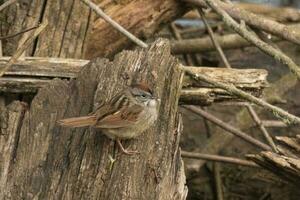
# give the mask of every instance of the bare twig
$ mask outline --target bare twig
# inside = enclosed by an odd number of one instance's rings
[[[274,151],[278,153],[279,152],[272,138],[268,132],[265,127],[262,123],[262,120],[260,119],[255,111],[251,105],[247,105],[246,107],[251,115],[256,124],[260,127],[259,128],[263,134],[265,138]]]
[[[290,27],[286,25],[267,18],[263,16],[258,15],[241,8],[239,8],[236,4],[230,3],[221,2],[220,0],[214,0],[218,7],[223,10],[227,12],[230,16],[238,21],[243,21],[248,24],[259,29],[287,40],[299,45],[300,43],[300,32],[293,28],[295,27]],[[191,3],[198,6],[205,7],[208,5],[211,7],[211,5],[208,0],[183,0],[186,2]],[[219,14],[220,15],[219,11],[214,10]]]
[[[222,129],[216,129],[216,130],[210,139],[207,143],[205,143],[203,148],[201,148],[201,153],[212,154],[218,154],[222,149],[226,148],[235,137],[233,134],[228,134]],[[265,90],[265,95],[263,96],[267,99],[271,99],[271,97],[275,95],[282,96],[287,91],[291,88],[295,86],[297,82],[297,80],[294,75],[290,74],[287,74],[274,83],[270,87]],[[235,124],[240,130],[244,130],[248,129],[252,127],[251,123],[253,120],[249,115],[248,111],[245,108],[234,115],[232,119],[226,124]],[[198,162],[198,169],[199,169],[204,165],[206,161],[204,160],[203,160]],[[258,114],[262,113],[263,111],[262,109],[258,109]]]
[[[262,126],[269,127],[287,127],[287,125],[281,121],[275,120],[262,120],[262,122],[260,122],[264,125]]]
[[[221,47],[215,38],[214,35],[213,31],[210,26],[206,19],[204,14],[202,10],[203,9],[198,9],[198,11],[206,27],[212,42],[216,49],[218,53],[221,58],[222,62],[223,62],[225,67],[230,68],[230,65],[228,61],[225,56],[224,52],[222,51]]]
[[[186,106],[182,106],[195,113],[200,115],[206,119],[212,122],[218,126],[231,133],[237,136],[251,144],[256,146],[264,150],[270,150],[271,148],[267,145],[241,131],[217,118],[211,114],[201,109],[194,106],[190,106],[184,105]]]
[[[3,57],[3,50],[2,45],[2,41],[0,39],[0,57]]]
[[[260,49],[267,54],[272,56],[273,57],[277,60],[288,66],[291,71],[296,75],[299,80],[300,78],[300,69],[298,65],[289,57],[282,52],[264,42],[257,37],[254,33],[247,30],[246,26],[238,24],[230,15],[221,8],[217,2],[219,2],[220,1],[204,0],[217,14],[221,15],[224,22],[224,23],[238,33],[248,41],[252,43]]]
[[[12,57],[10,59],[6,65],[0,72],[0,77],[3,76],[3,75],[7,69],[15,63],[22,54],[34,40],[44,29],[45,31],[46,26],[48,25],[48,21],[44,21],[34,32],[34,33],[27,38],[19,47]]]
[[[220,173],[220,168],[219,163],[215,162],[212,163],[213,167],[213,172],[215,185],[215,189],[217,194],[217,198],[218,200],[222,200],[224,199],[223,196],[222,183],[222,179]],[[203,120],[205,125],[206,133],[207,131],[207,136],[208,138],[211,137],[212,134],[211,133],[210,126],[207,119],[203,118]]]
[[[186,158],[201,159],[212,161],[220,162],[224,163],[228,163],[240,165],[252,167],[259,167],[257,168],[261,167],[259,166],[253,162],[236,158],[220,156],[218,155],[214,155],[198,153],[183,151],[181,151],[181,153],[182,157]]]
[[[178,40],[182,40],[181,34],[179,32],[177,28],[175,23],[173,23],[175,22],[171,23],[171,28],[173,32],[176,39]],[[187,64],[189,65],[193,65],[193,62],[191,56],[188,54],[184,54],[185,59]]]
[[[207,37],[203,37],[203,38],[190,39],[186,39],[179,41],[172,41],[171,44],[171,51],[173,54],[190,53],[199,53],[203,52],[214,51],[215,49],[214,45],[212,44],[211,39]],[[223,36],[216,35],[215,37],[218,42],[222,48],[223,49],[234,49],[247,47],[250,46],[254,46],[252,45],[254,44],[250,43],[238,34],[227,34]],[[272,37],[271,40],[275,42],[280,40],[282,39],[276,37]]]
[[[222,184],[222,180],[220,172],[220,167],[219,163],[214,162],[213,166],[214,178],[216,190],[217,196],[217,200],[222,200],[224,199],[223,194]]]
[[[195,80],[202,81],[209,83],[215,86],[223,89],[232,94],[256,104],[261,106],[270,111],[277,117],[283,120],[285,123],[290,124],[300,124],[300,118],[296,116],[291,114],[284,110],[280,108],[270,104],[260,99],[241,90],[232,85],[216,82],[213,79],[203,75],[199,74],[195,74],[191,72],[188,68],[182,68],[185,72],[195,79]]]
[[[4,9],[12,4],[16,3],[18,0],[9,0],[5,2],[0,6],[0,12]]]
[[[246,107],[251,115],[253,119],[259,127],[265,138],[269,144],[275,152],[278,152],[278,150],[272,138],[266,129],[261,122],[261,120],[258,116],[253,107],[249,104],[245,106]],[[231,66],[228,61],[223,51],[215,37],[213,32],[210,26],[207,21],[203,12],[201,9],[198,9],[199,12],[208,30],[210,37],[218,52],[223,62],[227,68],[231,68]]]
[[[103,10],[101,9],[95,4],[89,0],[82,0],[82,2],[83,2],[93,10],[107,22],[117,30],[121,33],[127,37],[132,41],[141,47],[146,48],[148,47],[148,45],[129,32],[124,28],[116,22],[103,12]]]
[[[5,36],[0,36],[0,40],[7,39],[18,36],[19,35],[25,33],[34,29],[38,28],[40,26],[35,26],[21,31],[20,32]]]

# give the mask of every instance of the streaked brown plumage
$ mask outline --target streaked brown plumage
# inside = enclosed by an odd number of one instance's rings
[[[138,136],[151,126],[155,121],[157,117],[157,99],[154,98],[150,89],[146,85],[137,84],[127,88],[115,96],[109,101],[103,105],[98,108],[88,116],[77,117],[64,119],[57,121],[61,126],[72,127],[81,127],[90,126],[99,129],[101,129],[103,133],[112,139],[116,139],[121,148],[124,153],[130,154],[135,152],[124,150],[124,149],[119,140],[122,139],[127,139],[134,138]]]

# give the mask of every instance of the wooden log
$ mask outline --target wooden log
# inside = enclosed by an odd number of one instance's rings
[[[215,48],[209,37],[204,37],[206,38],[193,39],[189,39],[174,41],[172,41],[171,46],[172,52],[173,54],[194,53],[206,52],[211,51],[215,51]],[[236,34],[227,34],[229,35],[220,36],[216,36],[217,41],[224,50],[229,49],[234,49],[252,46],[252,44],[251,44],[241,37],[240,35]],[[280,41],[280,39],[275,37],[271,37],[272,41],[277,42],[275,41]]]
[[[7,116],[4,121],[8,125],[7,130],[14,130],[19,137],[13,142],[7,144],[13,151],[0,152],[0,155],[11,161],[7,167],[0,161],[0,169],[9,169],[9,172],[0,170],[2,199],[113,199],[120,200],[139,199],[184,200],[187,193],[183,165],[180,155],[179,140],[182,129],[181,119],[177,112],[177,105],[179,97],[181,73],[177,60],[170,55],[170,46],[160,39],[148,49],[122,52],[111,62],[106,59],[97,59],[84,66],[76,78],[68,83],[59,79],[55,79],[46,87],[40,90],[25,113],[23,119],[13,123],[7,123],[14,120]],[[96,108],[100,103],[106,101],[123,88],[135,80],[144,80],[154,89],[154,93],[161,99],[159,111],[159,117],[156,124],[136,139],[124,141],[123,145],[139,151],[140,155],[130,156],[124,155],[113,142],[98,131],[91,128],[79,128],[73,129],[60,127],[56,124],[57,120],[65,117],[86,115]],[[6,133],[13,135],[14,131]],[[21,128],[15,130],[16,126]]]
[[[258,154],[253,154],[246,156],[255,162],[259,165],[285,180],[289,182],[298,186],[300,185],[300,134],[295,137],[288,137],[284,136],[280,137],[276,137],[276,139],[280,144],[280,154],[274,153],[275,152],[264,151]]]
[[[120,0],[116,1],[112,0],[108,1],[98,1],[99,5],[104,11],[104,12],[130,32],[136,36],[142,38],[148,38],[158,29],[160,25],[171,21],[185,12],[185,4],[175,0],[154,0],[150,1],[138,0],[126,0],[128,1]],[[94,58],[100,56],[111,56],[125,47],[133,43],[109,25],[101,18],[97,18],[94,22],[91,28],[91,32],[87,36],[87,43],[84,57],[88,59]]]
[[[280,37],[296,44],[300,44],[300,34],[298,33],[299,27],[288,26],[278,22],[263,17],[259,15],[254,14],[243,9],[241,9],[233,4],[231,4],[225,3],[221,1],[217,1],[218,5],[224,10],[233,18],[239,21],[243,20],[245,23],[258,29],[279,37]],[[205,1],[203,0],[183,0],[186,2],[191,3],[197,6],[203,7],[207,6]]]
[[[72,58],[84,58],[88,59],[100,56],[112,56],[116,53],[129,46],[131,43],[128,39],[113,28],[93,12],[84,3],[79,0],[50,1],[46,0],[41,0],[37,1],[22,1],[22,3],[12,5],[1,14],[1,20],[7,23],[1,23],[1,28],[3,35],[10,35],[35,26],[39,24],[42,20],[48,20],[49,24],[44,33],[40,35],[35,44],[30,47],[26,52],[26,56],[40,56]],[[160,25],[168,22],[183,14],[185,10],[184,4],[182,4],[178,1],[174,0],[154,0],[150,1],[138,0],[92,0],[108,15],[117,22],[136,36],[142,38],[148,38],[161,27]],[[13,54],[18,47],[18,43],[22,35],[6,40],[3,45],[4,49],[4,55],[8,56]],[[31,34],[30,32],[24,35]]]
[[[242,89],[256,96],[260,96],[263,90],[267,85],[267,80],[266,82],[267,74],[267,70],[247,69],[232,69],[222,68],[200,67],[187,67],[195,74],[200,74],[205,75],[213,79],[217,82],[220,82],[228,84],[234,84],[238,88]],[[180,103],[186,104],[203,105],[208,105],[214,102],[231,101],[238,101],[239,99],[227,92],[222,89],[212,87],[212,86],[205,83],[200,83],[194,80],[186,75],[183,80],[183,87],[181,93],[180,99]]]
[[[263,96],[268,102],[277,101],[284,98],[282,96],[290,89],[294,87],[297,83],[297,79],[291,74],[287,74],[267,88],[263,91]],[[200,148],[195,149],[194,151],[206,154],[219,154],[219,152],[228,146],[235,137],[233,134],[229,134],[222,129],[217,129],[204,146]],[[246,130],[253,127],[253,120],[247,109],[243,109],[235,115],[234,115],[233,119],[228,122],[230,124],[234,124],[242,130]],[[199,173],[200,169],[203,167],[206,162],[205,160],[201,160],[194,162],[186,163],[187,171],[192,171],[192,173]],[[263,109],[258,109],[256,114],[260,115],[263,113]]]
[[[237,2],[239,3],[235,3],[235,4],[238,8],[243,9],[249,12],[256,13],[254,14],[262,15],[267,18],[280,22],[298,22],[300,19],[300,13],[298,9],[291,7],[281,7],[273,6],[269,4],[268,5],[264,4],[248,3]],[[182,17],[186,18],[191,19],[196,19],[200,18],[199,14],[198,14],[197,10],[191,10],[191,11],[187,13]],[[210,12],[205,14],[205,15],[207,19],[216,20],[220,20],[220,16],[212,12]]]
[[[54,78],[59,78],[66,79],[75,78],[84,65],[88,63],[88,60],[65,59],[53,58],[37,58],[28,57],[23,60],[21,60],[16,63],[6,72],[4,77],[0,77],[0,92],[21,93],[36,93],[40,88],[44,87]],[[249,92],[258,97],[267,85],[266,76],[267,78],[267,71],[259,69],[244,69],[246,70],[236,69],[213,68],[205,67],[187,67],[195,73],[204,74],[212,78],[216,81],[220,82],[233,84],[237,87]],[[208,105],[214,102],[229,101],[237,101],[240,100],[221,89],[215,88],[206,84],[202,84],[195,81],[188,76],[185,76],[183,80],[183,86],[180,98],[180,103],[202,105]],[[5,57],[0,58],[0,69],[5,66],[5,64],[9,58]]]

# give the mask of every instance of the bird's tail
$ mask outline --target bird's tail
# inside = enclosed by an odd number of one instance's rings
[[[82,127],[95,125],[96,121],[96,116],[92,115],[90,116],[77,117],[64,119],[57,121],[57,122],[59,125],[69,127]]]

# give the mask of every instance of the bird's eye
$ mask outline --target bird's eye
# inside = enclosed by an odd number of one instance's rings
[[[141,97],[146,98],[146,95],[144,94],[142,94]]]

